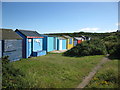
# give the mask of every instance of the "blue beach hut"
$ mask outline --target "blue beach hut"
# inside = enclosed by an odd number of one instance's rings
[[[46,51],[44,50],[43,49],[43,40],[44,36],[43,38],[39,33],[35,31],[25,30],[19,30],[17,28],[15,32],[20,35],[23,39],[23,45],[22,43],[23,47],[23,58],[27,58],[33,56],[39,56],[46,55]]]
[[[58,37],[57,40],[57,50],[66,50],[67,48],[67,44],[66,46],[67,40],[66,39],[62,37]]]
[[[22,58],[22,37],[21,37],[17,34],[11,29],[0,29],[0,58],[6,56],[8,56],[8,58],[10,61],[14,61],[19,60]]]
[[[52,51],[57,50],[57,37],[52,35],[41,35],[44,37],[43,40],[43,50],[46,50],[48,52]]]

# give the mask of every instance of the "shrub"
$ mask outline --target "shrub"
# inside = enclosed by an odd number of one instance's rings
[[[22,72],[21,73],[19,69],[15,69],[11,63],[9,59],[8,61],[8,56],[7,56],[3,58],[2,59],[2,86],[3,88],[16,87],[22,87],[24,85],[22,79],[23,75],[24,76]]]
[[[107,54],[105,46],[102,40],[97,39],[93,39],[95,40],[85,41],[80,44],[79,44],[71,49],[67,51],[64,53],[63,54],[63,55],[68,56],[73,56],[78,57],[83,56],[96,55],[103,55]]]
[[[113,57],[120,59],[120,43],[119,43],[115,45],[114,46],[110,53],[110,56]]]
[[[108,54],[110,54],[110,57],[119,58],[120,58],[120,33],[116,33],[116,34],[109,36],[103,39],[104,42],[107,50]]]

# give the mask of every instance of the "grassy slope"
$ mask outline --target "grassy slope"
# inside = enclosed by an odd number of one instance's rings
[[[86,88],[117,88],[118,86],[117,87],[118,73],[118,60],[112,60],[107,63],[103,65],[103,66],[94,77],[90,83]]]
[[[24,60],[13,62],[12,64],[16,67],[14,68],[19,68],[22,72],[26,74],[26,77],[22,79],[25,80],[27,82],[26,85],[26,86],[40,88],[74,88],[81,82],[84,77],[84,76],[88,75],[88,74],[91,70],[103,57],[104,56],[88,56],[79,58],[73,57],[67,57],[63,56],[60,54],[49,54],[45,56],[31,58],[27,59],[22,59]]]

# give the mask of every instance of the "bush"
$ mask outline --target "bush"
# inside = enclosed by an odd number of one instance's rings
[[[79,44],[71,49],[67,51],[64,53],[63,54],[63,55],[68,56],[73,56],[78,57],[83,56],[96,55],[103,55],[107,54],[105,46],[102,40],[97,39],[93,39],[95,40],[85,41],[80,44]]]
[[[9,61],[7,56],[3,58],[2,59],[2,87],[4,88],[15,87],[13,88],[18,87],[22,87],[24,85],[22,79],[23,75],[24,76],[22,72],[21,73],[19,69],[15,69],[11,63],[10,64],[10,59]]]
[[[107,50],[108,54],[110,54],[110,57],[119,58],[120,58],[120,33],[116,33],[116,34],[109,36],[103,39],[104,42]]]
[[[115,45],[114,46],[110,53],[110,57],[112,57],[120,59],[120,43],[119,43]]]

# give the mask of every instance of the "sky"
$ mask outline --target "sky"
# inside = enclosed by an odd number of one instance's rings
[[[33,30],[37,31],[42,34],[45,33],[68,33],[84,31],[85,32],[110,32],[115,31],[117,30],[119,25],[118,20],[118,3],[116,2],[2,2],[2,28],[9,28],[14,30],[17,29],[29,30]]]

